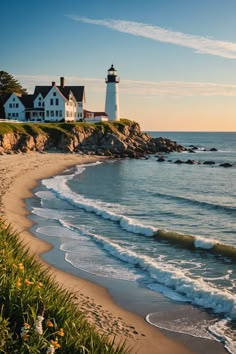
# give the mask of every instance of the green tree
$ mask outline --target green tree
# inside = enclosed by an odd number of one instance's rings
[[[13,92],[21,94],[27,94],[27,91],[21,85],[13,76],[8,73],[4,71],[0,71],[0,96],[4,96],[4,95],[13,93]]]

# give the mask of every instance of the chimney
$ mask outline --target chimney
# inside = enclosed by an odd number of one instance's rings
[[[65,81],[64,77],[60,77],[60,87],[64,88]]]
[[[55,86],[56,84],[56,82],[52,82],[52,86]]]

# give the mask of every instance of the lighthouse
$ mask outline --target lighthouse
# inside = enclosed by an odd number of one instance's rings
[[[113,65],[112,64],[110,68],[108,71],[107,77],[105,81],[107,85],[106,89],[106,93],[105,112],[106,112],[108,116],[110,121],[118,121],[120,117],[119,116],[119,102],[118,87],[119,79],[117,76],[117,72]]]

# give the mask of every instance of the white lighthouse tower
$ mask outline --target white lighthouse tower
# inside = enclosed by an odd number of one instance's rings
[[[119,79],[117,76],[117,72],[115,68],[114,68],[112,64],[110,68],[108,71],[107,77],[105,81],[107,85],[106,92],[105,112],[106,112],[108,116],[110,121],[118,121],[120,117],[119,116],[119,102],[118,87]]]

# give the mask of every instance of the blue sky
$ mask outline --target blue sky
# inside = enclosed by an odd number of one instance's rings
[[[58,81],[60,76],[64,76],[68,84],[86,85],[87,109],[104,110],[106,72],[112,63],[117,69],[121,80],[119,85],[121,115],[139,122],[144,130],[159,130],[236,131],[236,26],[235,22],[236,0],[124,0],[114,1],[100,0],[50,0],[41,2],[22,0],[2,0],[0,6],[1,19],[0,28],[2,33],[0,59],[0,70],[4,70],[12,74],[31,92],[36,84],[48,84],[52,81]]]

